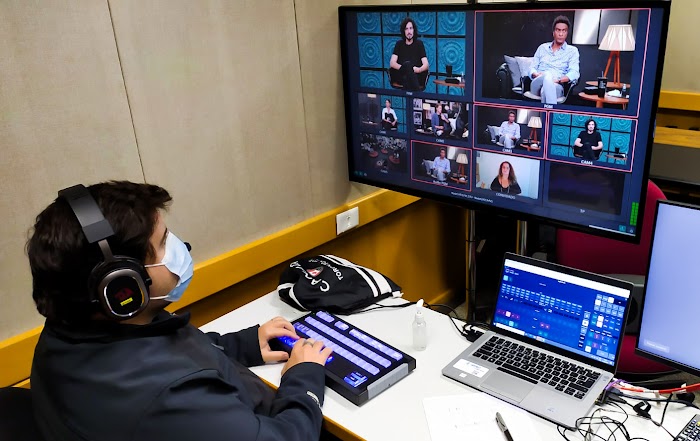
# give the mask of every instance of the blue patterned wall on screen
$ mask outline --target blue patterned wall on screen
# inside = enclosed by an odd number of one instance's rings
[[[551,152],[553,155],[564,156],[568,156],[569,152],[569,147],[565,146],[552,146],[551,148]]]
[[[382,68],[382,56],[381,37],[369,36],[359,36],[358,41],[360,60],[360,67],[373,67]]]
[[[387,99],[388,98],[391,100],[392,108],[405,108],[405,98],[396,96],[384,96],[383,99]]]
[[[586,115],[573,115],[571,125],[574,127],[578,127],[583,128],[585,125],[585,123],[590,117]]]
[[[395,36],[386,37],[386,35],[383,39],[384,55],[384,68],[390,68],[390,61],[395,45],[398,40]]]
[[[406,12],[386,12],[381,14],[382,16],[383,34],[391,34],[400,35],[400,25],[402,20],[407,16]]]
[[[570,127],[566,126],[558,125],[554,125],[552,129],[552,138],[551,143],[554,144],[566,145],[566,146],[570,145],[569,142],[571,130]]]
[[[583,127],[572,127],[570,133],[570,138],[568,143],[566,143],[570,146],[573,146],[575,141],[578,137],[580,133],[583,129]]]
[[[604,130],[610,130],[611,126],[611,118],[601,117],[596,116],[592,118],[596,123],[597,125],[597,129],[601,131]]]
[[[630,143],[630,133],[610,132],[610,143],[609,141],[610,150],[614,150],[615,148],[619,148],[620,152],[627,153],[629,149]]]
[[[423,38],[422,40],[424,44],[425,49],[429,64],[429,71],[433,73],[436,69],[435,67],[436,65],[436,48],[437,50],[436,41],[434,38]]]
[[[436,86],[434,82],[429,78],[425,90],[425,92],[434,93],[436,93]]]
[[[381,33],[380,13],[358,13],[357,16],[358,34],[366,33]]]
[[[466,36],[466,14],[463,12],[438,12],[438,27],[440,35],[445,35]]]
[[[571,123],[571,115],[569,114],[557,113],[553,113],[552,116],[553,120],[553,124],[566,125],[570,125]]]
[[[427,35],[434,35],[436,32],[436,17],[434,12],[416,12],[411,15],[415,22],[416,22],[416,26],[419,32],[419,37]]]
[[[622,119],[616,118],[612,120],[612,127],[611,127],[613,131],[624,132],[631,133],[632,127],[632,121],[628,119]]]
[[[381,71],[375,71],[361,70],[360,75],[360,85],[363,87],[380,88],[384,87],[383,75]]]
[[[406,129],[408,125],[408,123],[406,120],[406,112],[404,109],[400,109],[396,111],[396,116],[399,120],[399,126],[396,130],[403,133],[406,133]]]
[[[465,68],[465,63],[464,56],[466,48],[465,40],[462,38],[458,39],[452,38],[440,38],[438,41],[438,64],[434,70],[441,72],[445,72],[446,70],[445,66],[449,64],[453,66],[453,73],[458,75],[464,72]]]

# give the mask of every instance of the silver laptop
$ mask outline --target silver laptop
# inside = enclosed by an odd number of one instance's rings
[[[446,366],[442,371],[443,375],[497,397],[556,423],[572,428],[577,427],[577,420],[586,415],[614,374],[616,369],[633,285],[627,282],[513,254],[507,253],[504,258],[497,301],[491,323],[491,328]]]

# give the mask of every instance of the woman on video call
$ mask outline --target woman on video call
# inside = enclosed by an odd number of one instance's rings
[[[509,162],[505,161],[500,164],[498,176],[492,181],[490,188],[494,191],[516,195],[521,194],[521,189],[517,182],[517,179],[512,165]]]
[[[597,129],[597,124],[593,119],[589,119],[586,123],[586,130],[581,131],[573,145],[581,150],[582,158],[585,160],[593,161],[598,159],[603,148],[602,138],[600,133]]]

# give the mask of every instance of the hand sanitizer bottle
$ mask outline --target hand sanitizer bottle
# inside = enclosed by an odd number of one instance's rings
[[[426,349],[427,343],[427,329],[425,319],[423,315],[423,299],[420,299],[416,305],[416,312],[412,326],[413,334],[413,349],[420,351]]]

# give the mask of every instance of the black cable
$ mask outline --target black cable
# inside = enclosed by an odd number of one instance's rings
[[[639,415],[641,414],[630,414],[624,411],[624,409],[619,405],[615,403],[609,403],[619,408],[622,412],[615,412],[618,413],[622,413],[629,417],[636,417],[645,419],[651,421],[655,425],[663,429],[668,435],[675,439],[675,437],[671,432],[662,425],[664,418],[665,413],[668,405],[668,401],[662,414],[662,418],[660,422],[656,421],[650,417]],[[624,403],[632,407],[633,407],[630,403]],[[607,412],[613,412],[615,411],[609,410]],[[645,439],[643,438],[633,438],[636,439]]]
[[[639,439],[641,438],[631,438],[624,424],[628,418],[627,414],[623,411],[626,416],[623,421],[618,421],[605,415],[599,416],[594,416],[598,413],[601,413],[609,410],[599,408],[589,417],[584,417],[577,419],[575,431],[579,433],[585,440],[590,440],[594,437],[606,441],[617,440],[617,432],[621,433],[625,440]],[[603,426],[610,432],[607,438],[593,432],[594,425]],[[573,430],[557,424],[557,429],[559,433],[565,440],[570,440],[566,435],[566,431],[573,431]]]
[[[487,323],[475,321],[467,321],[463,324],[461,330],[455,322],[455,319],[462,320],[457,313],[455,309],[445,304],[433,304],[423,303],[426,307],[432,310],[436,307],[446,308],[450,311],[446,314],[458,333],[473,343],[481,334],[477,334],[477,331],[472,328],[475,326],[484,328],[484,331],[489,330],[489,326]],[[454,312],[455,317],[450,316],[450,312]]]

